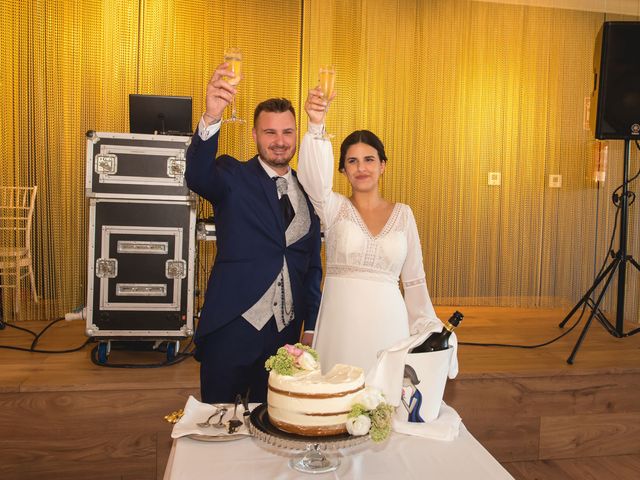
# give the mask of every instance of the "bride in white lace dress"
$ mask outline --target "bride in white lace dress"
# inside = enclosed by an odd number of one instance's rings
[[[326,249],[326,272],[321,304],[313,344],[319,355],[325,372],[338,362],[360,366],[367,372],[374,366],[378,352],[387,348],[432,322],[438,322],[426,285],[421,246],[413,213],[408,205],[388,202],[379,194],[378,181],[387,166],[383,143],[371,132],[364,130],[353,132],[342,142],[339,170],[349,179],[353,194],[348,198],[333,191],[334,158],[331,142],[322,136],[326,105],[320,88],[310,90],[305,106],[309,119],[309,129],[301,143],[298,166],[298,178],[311,200],[323,224]],[[399,287],[399,279],[403,285],[404,299]]]

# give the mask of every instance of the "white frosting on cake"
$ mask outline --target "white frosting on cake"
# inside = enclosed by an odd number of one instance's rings
[[[309,371],[303,371],[293,375],[280,375],[273,371],[269,375],[269,385],[275,388],[292,392],[312,394],[335,393],[356,388],[360,388],[364,382],[364,374],[361,368],[349,365],[337,364],[325,375],[322,374],[320,369]]]
[[[325,376],[318,370],[301,372],[291,376],[281,375],[271,371],[269,378],[269,387],[267,399],[269,419],[282,430],[309,435],[327,435],[344,432],[347,415],[355,402],[355,399],[364,387],[364,373],[362,369],[354,366],[337,364]]]

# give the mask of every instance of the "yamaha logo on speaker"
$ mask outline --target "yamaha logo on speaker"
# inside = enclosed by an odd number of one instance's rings
[[[631,134],[634,135],[640,135],[640,124],[636,123],[631,126]]]

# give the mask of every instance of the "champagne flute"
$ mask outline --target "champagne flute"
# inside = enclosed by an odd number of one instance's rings
[[[332,65],[321,65],[319,71],[319,80],[320,88],[323,94],[323,99],[328,102],[329,102],[334,92],[335,87],[336,75],[336,68]],[[322,136],[323,139],[330,139],[334,137],[334,135],[326,133],[326,128]],[[328,109],[328,103],[325,111],[325,113]]]
[[[238,85],[241,80],[243,56],[241,50],[235,47],[233,47],[226,50],[224,54],[224,61],[229,64],[228,68],[234,73],[235,77],[223,77],[227,82],[233,86]],[[235,105],[235,95],[231,103],[232,109],[230,118],[223,120],[223,123],[235,122],[244,123],[245,121],[237,116]]]

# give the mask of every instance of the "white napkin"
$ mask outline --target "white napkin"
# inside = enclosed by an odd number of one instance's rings
[[[395,418],[393,420],[393,430],[400,433],[438,440],[446,441],[450,441],[458,437],[461,418],[455,410],[451,407],[442,402],[438,418],[428,423],[417,423],[400,421]]]
[[[223,436],[228,435],[228,428],[202,427],[198,427],[197,423],[205,422],[209,416],[215,412],[217,408],[210,404],[202,403],[190,395],[184,408],[184,413],[182,417],[174,426],[171,437],[175,439],[184,436],[192,434],[196,434],[208,436]],[[244,424],[232,435],[251,435]],[[233,404],[222,418],[223,423],[231,419],[233,415]],[[237,409],[237,416],[242,422],[244,409],[240,404]],[[218,421],[219,416],[216,416],[211,422]]]
[[[366,378],[366,385],[374,387],[382,391],[385,396],[386,402],[393,406],[400,405],[403,384],[404,368],[408,351],[423,342],[430,333],[442,331],[443,325],[439,320],[432,320],[425,324],[419,332],[399,341],[390,348],[379,353],[376,365],[371,369]],[[448,378],[456,378],[458,371],[457,348],[458,347],[457,338],[454,331],[449,339],[449,343],[453,350],[448,374]]]

